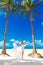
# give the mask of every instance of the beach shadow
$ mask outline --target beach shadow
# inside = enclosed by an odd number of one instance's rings
[[[37,62],[20,62],[16,61],[15,63],[15,60],[0,60],[0,65],[43,65],[43,63]]]

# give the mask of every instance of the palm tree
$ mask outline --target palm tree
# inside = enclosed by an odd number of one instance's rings
[[[6,9],[6,12],[5,13],[7,17],[6,22],[5,30],[4,35],[4,40],[2,52],[1,54],[8,55],[9,56],[6,52],[6,39],[8,28],[8,26],[9,14],[11,10],[15,15],[17,12],[17,7],[15,7],[19,4],[13,0],[0,0],[0,10]]]
[[[22,0],[21,8],[20,13],[21,16],[24,12],[24,14],[25,18],[28,14],[30,17],[30,21],[32,32],[32,38],[33,48],[33,52],[29,54],[29,56],[34,57],[36,54],[38,58],[39,57],[43,57],[38,53],[37,52],[35,42],[34,29],[34,27],[33,22],[34,18],[33,14],[35,14],[41,17],[42,17],[40,13],[34,10],[34,9],[38,9],[37,8],[43,1],[41,0],[34,4],[33,1],[34,0]]]

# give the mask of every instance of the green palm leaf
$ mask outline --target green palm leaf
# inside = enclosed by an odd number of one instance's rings
[[[33,3],[33,0],[30,0],[29,3],[30,7]]]
[[[33,9],[34,8],[37,8],[43,1],[40,1],[35,4],[32,4]]]
[[[0,5],[6,5],[6,2],[0,2]]]
[[[42,19],[43,17],[41,14],[39,14],[41,13],[33,10],[31,10],[32,14],[35,14],[41,17]]]
[[[7,7],[5,5],[1,5],[3,6],[0,6],[0,10],[2,10]]]
[[[29,15],[29,12],[25,12],[24,14],[24,18],[28,17],[26,16]]]
[[[13,14],[15,14],[16,16],[17,12],[16,8],[13,8],[12,6],[12,10]]]
[[[24,9],[20,11],[20,15],[23,15],[21,14],[26,13],[26,9],[25,11]]]
[[[17,13],[17,11],[16,10],[11,11],[14,12],[12,13],[16,15]]]

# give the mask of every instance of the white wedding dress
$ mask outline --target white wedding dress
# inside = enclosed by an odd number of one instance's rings
[[[17,46],[17,45],[13,43],[13,47],[14,47],[12,52],[14,53],[15,58],[19,60],[20,58],[21,60],[22,55],[21,57],[22,53],[22,47],[21,46]]]

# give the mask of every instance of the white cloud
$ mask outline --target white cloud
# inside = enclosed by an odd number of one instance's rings
[[[13,46],[15,43],[16,45],[21,43],[22,41],[17,40],[13,39],[9,40],[13,42]],[[32,46],[32,42],[24,40],[23,41],[26,47],[28,44],[28,46]],[[43,46],[43,44],[42,40],[35,40],[36,45],[38,45]]]
[[[14,39],[11,39],[10,41],[16,44],[20,44],[22,42]]]
[[[12,42],[15,42],[15,40],[13,39],[9,40]]]
[[[43,43],[40,45],[43,46]]]
[[[0,46],[3,46],[4,41],[1,41],[0,44]]]
[[[42,40],[35,40],[35,43],[41,46],[43,46],[43,44]]]
[[[13,43],[13,47],[17,47],[17,44],[21,44],[22,41],[17,40],[13,39],[9,40]],[[24,47],[28,45],[31,46],[32,46],[32,43],[28,42],[30,41],[23,40],[24,43]]]
[[[26,43],[30,46],[32,46],[32,42],[31,44],[28,40]]]
[[[16,41],[14,42],[19,44],[21,42],[17,40],[14,40]]]
[[[0,41],[0,47],[2,47],[4,42],[5,41]],[[9,43],[6,43],[6,46],[9,46]]]
[[[35,40],[36,45],[37,44],[40,44],[41,42],[41,40]]]
[[[43,21],[41,24],[43,25]]]
[[[26,40],[23,40],[24,43],[26,43]]]

